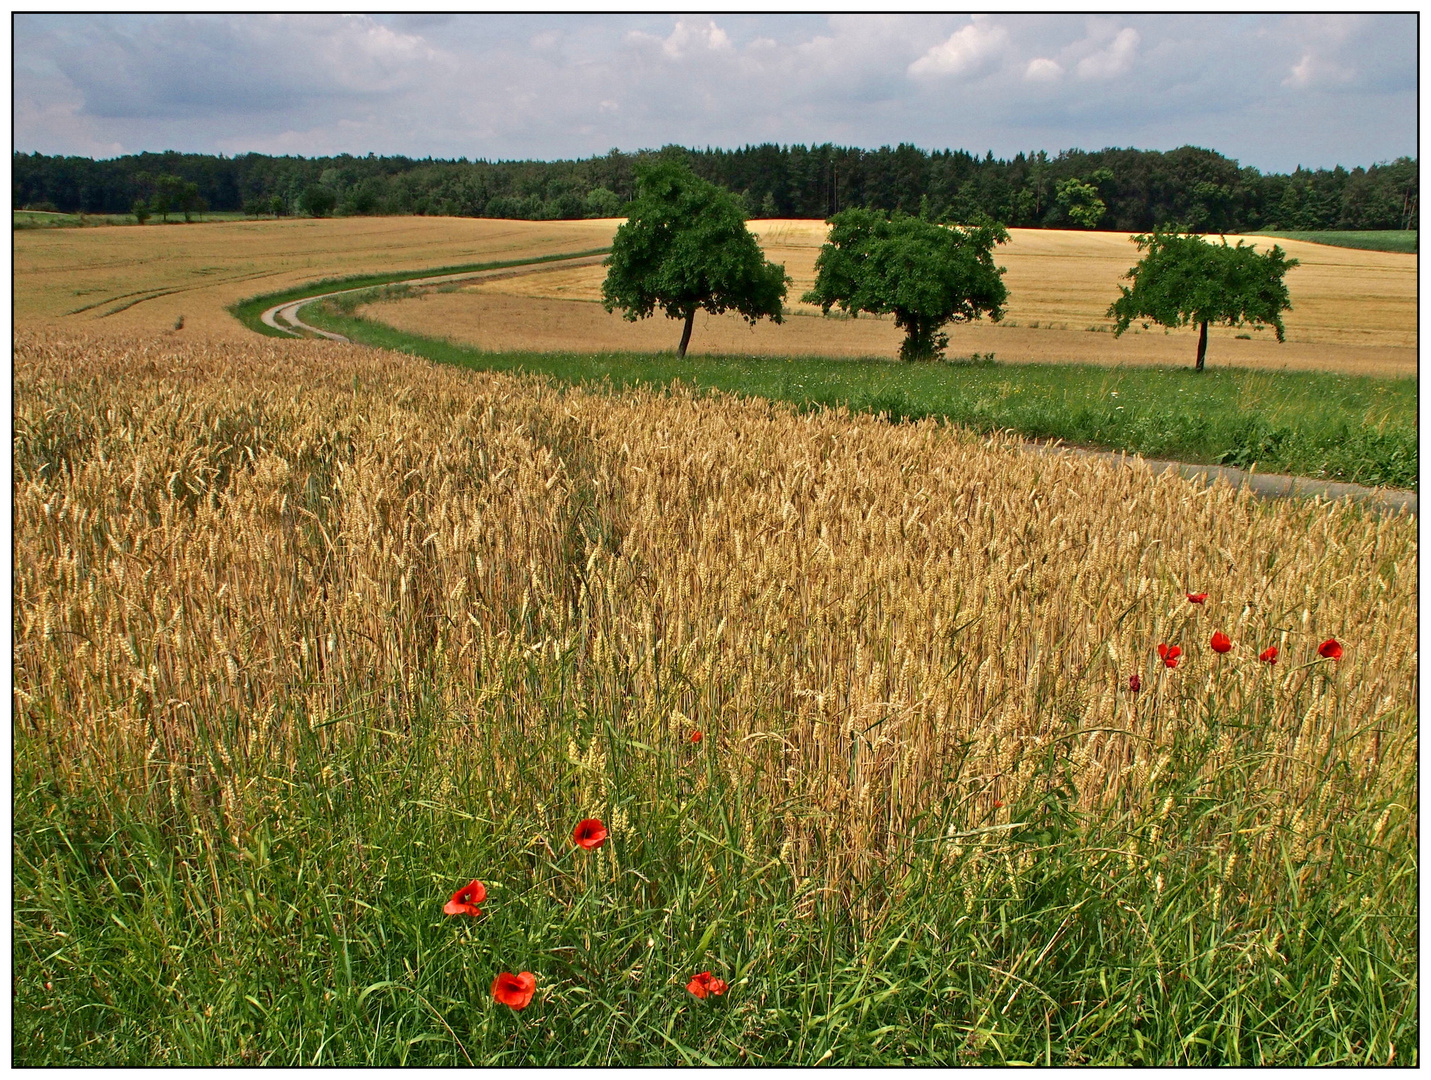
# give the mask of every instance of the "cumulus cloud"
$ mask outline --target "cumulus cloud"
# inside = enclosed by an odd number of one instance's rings
[[[974,21],[955,32],[945,41],[933,47],[908,67],[909,74],[917,77],[934,76],[950,76],[969,77],[980,73],[1002,52],[1008,41],[1008,34],[1004,27],[988,22],[986,17],[975,16]]]
[[[729,36],[712,20],[708,20],[703,24],[683,19],[678,19],[671,33],[663,39],[655,35],[639,31],[633,31],[627,35],[627,40],[638,45],[657,46],[668,59],[681,59],[691,52],[699,50],[713,51],[728,50],[731,46]]]
[[[1355,79],[1357,73],[1352,69],[1344,67],[1331,60],[1308,51],[1290,70],[1289,75],[1283,80],[1281,85],[1295,89],[1302,89],[1349,83]]]
[[[1130,71],[1141,37],[1137,30],[1130,27],[1121,30],[1107,47],[1083,58],[1077,66],[1077,74],[1084,79],[1110,79]]]
[[[1165,150],[1193,142],[1262,168],[1365,163],[1416,151],[1416,15],[1344,17],[1285,15],[863,15],[634,15],[16,15],[13,21],[14,150],[104,155],[171,148],[206,152],[359,153],[548,159],[674,144],[734,147],[766,141],[875,147],[903,142],[1008,155],[1023,150],[1135,146]],[[1138,93],[1129,94],[1125,79],[1138,71]]]
[[[1063,72],[1062,66],[1050,58],[1035,58],[1029,62],[1025,72],[1025,80],[1033,82],[1051,82],[1059,79]]]

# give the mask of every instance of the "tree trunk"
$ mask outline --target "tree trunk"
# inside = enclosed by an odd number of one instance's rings
[[[1203,320],[1200,325],[1200,329],[1195,368],[1196,372],[1202,372],[1204,368],[1206,350],[1207,344],[1208,324],[1208,320]]]
[[[683,359],[686,353],[692,332],[695,310],[694,308],[687,312],[682,336],[678,350],[678,358]]]

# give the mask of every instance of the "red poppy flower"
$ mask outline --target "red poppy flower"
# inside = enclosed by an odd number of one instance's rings
[[[1318,652],[1321,657],[1336,660],[1340,660],[1343,655],[1343,648],[1334,638],[1325,640],[1318,648]]]
[[[701,742],[703,738],[703,734],[701,731],[697,730],[690,735],[689,740],[692,743],[697,743]]]
[[[1138,674],[1135,673],[1129,676],[1128,684],[1129,690],[1134,693],[1140,692],[1141,688],[1141,680]]]
[[[486,899],[486,890],[481,882],[474,879],[454,893],[449,901],[444,905],[444,913],[451,915],[460,915],[479,916],[481,913],[478,905]]]
[[[609,837],[609,831],[599,819],[590,818],[581,820],[575,828],[573,835],[573,842],[583,848],[589,850],[601,847]]]
[[[998,799],[994,799],[992,804],[995,809],[1001,808],[1005,805],[1003,801]]]
[[[1278,649],[1276,646],[1271,646],[1258,655],[1260,660],[1274,666],[1277,663]]]
[[[1183,650],[1177,646],[1170,646],[1164,643],[1160,643],[1157,648],[1158,654],[1168,668],[1176,668]]]
[[[1232,648],[1232,641],[1223,633],[1219,631],[1213,634],[1210,640],[1211,648],[1217,653],[1222,654],[1227,653]]]
[[[1201,593],[1187,593],[1187,599],[1194,604],[1204,604],[1208,596],[1206,592]]]
[[[505,972],[499,974],[492,983],[492,995],[499,1002],[519,1011],[525,1008],[530,1002],[534,994],[536,980],[533,973],[525,971],[515,975]]]
[[[699,999],[705,999],[708,995],[721,996],[729,988],[724,980],[712,976],[711,972],[705,971],[695,975],[687,985],[687,990]]]

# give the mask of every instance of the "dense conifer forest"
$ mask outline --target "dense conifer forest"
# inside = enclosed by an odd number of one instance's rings
[[[401,156],[319,157],[145,153],[108,159],[14,153],[13,206],[23,208],[99,214],[193,212],[242,211],[254,214],[445,215],[541,220],[617,216],[634,193],[634,165],[653,154],[683,154],[697,173],[741,195],[750,217],[822,218],[854,206],[903,211],[939,220],[965,221],[981,212],[1012,227],[1083,227],[1136,232],[1171,222],[1202,231],[1416,229],[1419,169],[1414,157],[1362,167],[1263,173],[1211,150],[1188,146],[1165,152],[1114,148],[1017,155],[1007,160],[955,150],[927,151],[911,145],[866,150],[846,147],[765,144],[732,150],[668,148],[552,162],[416,159]]]

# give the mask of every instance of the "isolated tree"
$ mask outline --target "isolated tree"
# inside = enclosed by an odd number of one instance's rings
[[[753,326],[761,317],[782,323],[782,308],[789,280],[782,266],[766,261],[754,236],[747,229],[739,201],[730,192],[695,176],[686,164],[669,159],[636,168],[637,197],[627,208],[628,219],[616,232],[603,286],[603,304],[608,312],[621,308],[628,322],[648,318],[658,306],[669,318],[685,320],[677,355],[685,356],[697,309],[716,314],[734,310]]]
[[[197,182],[184,182],[180,192],[179,209],[183,211],[186,222],[191,220],[191,215],[195,213],[199,214],[202,221],[202,215],[208,208],[207,201],[200,196]]]
[[[152,209],[160,214],[163,221],[167,222],[167,214],[181,209],[186,199],[186,183],[180,176],[164,173],[153,180],[154,195],[151,203]],[[197,186],[193,189],[197,195]]]
[[[1292,308],[1284,276],[1299,260],[1287,258],[1279,245],[1262,255],[1240,239],[1234,248],[1224,239],[1216,245],[1178,227],[1132,237],[1143,257],[1126,275],[1133,287],[1120,286],[1122,296],[1109,307],[1107,314],[1117,319],[1113,334],[1120,336],[1134,320],[1143,320],[1145,330],[1151,321],[1171,329],[1195,323],[1200,329],[1195,368],[1204,371],[1209,322],[1236,327],[1248,324],[1272,325],[1278,342],[1286,340],[1280,312]]]
[[[816,286],[801,299],[820,306],[826,315],[836,305],[848,313],[894,314],[895,324],[907,334],[899,355],[906,360],[938,358],[948,346],[948,336],[940,329],[949,322],[973,321],[987,314],[996,322],[1002,319],[1008,292],[1002,280],[1004,269],[993,264],[993,247],[1009,239],[1003,225],[985,219],[970,226],[937,225],[896,211],[891,218],[877,211],[855,208],[830,217],[831,232],[816,261]]]

